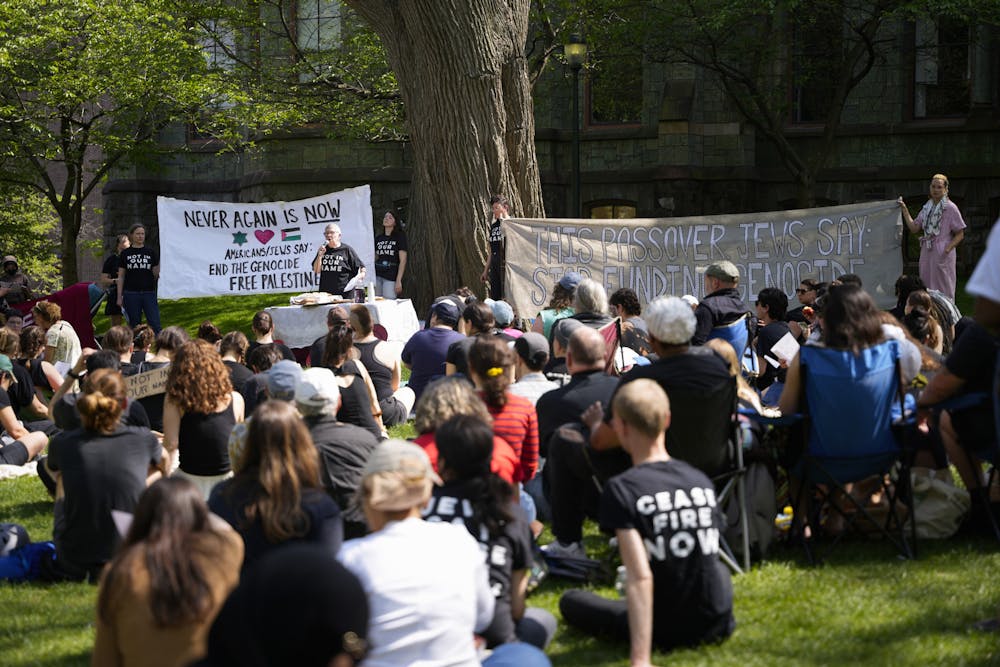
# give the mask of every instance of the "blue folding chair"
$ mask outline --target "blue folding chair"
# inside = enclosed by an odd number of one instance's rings
[[[750,314],[746,312],[743,316],[728,324],[716,326],[710,331],[708,339],[720,339],[729,343],[733,348],[744,370],[753,373],[758,372],[756,356],[750,346]]]
[[[803,346],[800,351],[800,366],[805,398],[806,441],[804,454],[792,473],[801,483],[798,507],[807,507],[806,513],[813,531],[818,528],[821,509],[826,506],[843,516],[849,528],[862,517],[874,526],[907,558],[914,558],[916,553],[915,523],[911,521],[908,539],[905,520],[897,514],[897,505],[902,503],[908,512],[913,505],[909,471],[913,453],[907,445],[905,434],[913,420],[906,417],[899,377],[899,343],[891,340],[862,350],[858,353],[813,346]],[[865,503],[845,491],[844,485],[877,476],[888,503],[888,511],[883,523],[874,518]],[[848,512],[834,500],[835,489],[854,507]],[[809,539],[803,539],[809,561],[815,561]],[[792,527],[802,529],[800,518],[797,513]],[[902,418],[894,422],[893,411],[896,406]],[[831,542],[830,550],[840,541],[842,533]]]

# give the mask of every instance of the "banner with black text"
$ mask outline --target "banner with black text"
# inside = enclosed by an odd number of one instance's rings
[[[895,200],[821,208],[760,213],[660,219],[511,219],[506,223],[507,297],[521,317],[532,317],[549,303],[553,286],[566,271],[576,271],[603,284],[610,294],[623,286],[635,290],[643,306],[659,296],[692,294],[700,298],[704,296],[703,270],[714,261],[731,260],[740,270],[739,289],[746,304],[752,305],[760,289],[776,286],[789,295],[790,307],[796,306],[795,290],[805,277],[827,282],[845,273],[856,273],[882,308],[895,305],[894,285],[902,270],[902,223],[899,207]]]
[[[312,264],[320,246],[325,243],[323,232],[327,224],[337,223],[343,231],[342,242],[354,248],[374,280],[374,237],[369,185],[307,199],[288,202],[237,203],[182,200],[164,197],[157,198],[161,263],[158,297],[166,299],[206,296],[314,291],[318,289],[318,277],[313,273]]]

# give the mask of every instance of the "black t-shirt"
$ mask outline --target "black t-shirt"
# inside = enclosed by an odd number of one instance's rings
[[[27,369],[35,389],[40,389],[51,393],[51,387],[43,369],[42,364],[42,358],[36,358],[31,360],[21,359],[15,360],[15,363]]]
[[[777,321],[769,324],[758,330],[756,352],[759,357],[766,355],[778,361],[777,357],[770,352],[773,345],[790,332],[788,322]],[[759,389],[764,389],[776,381],[784,383],[787,369],[781,368],[776,368],[766,361],[761,366],[757,384]]]
[[[984,327],[977,323],[971,323],[956,341],[952,350],[945,361],[945,366],[951,373],[965,381],[961,394],[984,392],[991,395],[993,388],[993,375],[996,363],[997,341]],[[993,411],[993,401],[988,398],[984,402],[964,410],[950,411],[952,422],[963,444],[977,448],[996,441]]]
[[[732,585],[730,575],[718,558],[721,522],[713,484],[703,473],[681,461],[674,459],[639,465],[611,479],[605,487],[600,506],[599,522],[602,529],[613,532],[620,529],[636,529],[644,541],[653,577],[653,634],[655,643],[664,645],[697,644],[704,635],[732,616]]]
[[[123,250],[119,258],[119,267],[125,269],[123,291],[156,291],[156,280],[152,270],[159,265],[158,253],[150,247],[142,247],[133,247]]]
[[[313,416],[304,418],[314,443],[320,455],[322,484],[329,495],[335,500],[342,510],[344,520],[356,523],[364,523],[364,516],[356,498],[356,493],[361,482],[363,469],[371,454],[378,444],[379,440],[367,430],[356,425],[340,422],[331,416]]]
[[[64,520],[57,523],[54,538],[58,557],[78,566],[89,567],[110,561],[120,539],[111,514],[112,509],[133,512],[139,497],[145,489],[149,467],[160,462],[161,445],[150,431],[133,427],[119,427],[113,434],[105,435],[79,429],[59,434],[49,444],[48,466],[61,473],[65,496],[63,507]]]
[[[240,391],[248,379],[253,376],[253,372],[244,365],[238,362],[230,360],[222,360],[229,371],[232,386],[235,390]]]
[[[31,405],[35,394],[35,387],[29,371],[19,363],[13,363],[12,372],[17,382],[12,384],[6,391],[0,390],[0,408],[10,406],[13,410],[18,419],[22,419],[21,413],[22,409]]]
[[[397,279],[400,257],[399,252],[408,250],[406,235],[401,232],[397,232],[391,236],[382,234],[375,237],[375,261],[376,275],[380,278],[393,281]]]
[[[489,228],[489,234],[488,238],[490,251],[490,262],[491,268],[496,268],[501,265],[504,260],[504,243],[505,239],[504,232],[501,220],[494,219]]]
[[[79,394],[69,393],[62,396],[52,407],[53,420],[56,426],[67,431],[82,428],[81,419],[76,407]],[[149,418],[143,405],[138,401],[128,397],[125,409],[120,418],[122,426],[130,426],[148,430],[151,426]]]
[[[798,306],[798,307],[787,311],[784,320],[788,322],[807,323],[808,321],[803,312],[804,306]]]
[[[102,274],[108,275],[113,279],[117,279],[120,265],[120,256],[113,254],[106,259],[102,267]]]
[[[571,376],[569,383],[562,387],[545,393],[538,400],[536,406],[540,448],[542,455],[548,455],[548,442],[553,432],[566,423],[579,421],[584,410],[595,402],[600,402],[607,411],[610,399],[618,385],[618,378],[607,375],[602,371],[597,370],[578,373]]]
[[[464,526],[479,543],[488,567],[490,586],[496,601],[493,621],[482,634],[490,648],[500,644],[517,640],[511,609],[511,586],[513,573],[530,568],[532,538],[527,523],[522,519],[519,508],[512,507],[513,520],[504,524],[499,535],[491,537],[485,526],[474,518],[471,502],[475,496],[475,481],[450,482],[433,489],[433,496],[424,512],[425,521],[447,522]]]
[[[246,572],[248,567],[265,554],[282,545],[299,542],[315,543],[325,547],[332,556],[338,552],[343,540],[343,529],[340,511],[335,502],[320,489],[303,487],[299,505],[308,518],[308,527],[300,537],[274,544],[266,538],[261,520],[257,518],[250,522],[246,517],[246,509],[263,491],[257,479],[251,476],[257,472],[248,470],[246,474],[221,482],[214,487],[208,501],[209,509],[230,524],[244,539],[245,551],[241,572]]]
[[[634,367],[621,378],[618,387],[640,378],[647,378],[656,381],[667,393],[669,398],[671,389],[682,390],[710,390],[716,388],[724,380],[731,379],[728,365],[710,348],[690,346],[684,353],[662,357],[650,365]],[[610,407],[613,398],[609,402],[609,408],[606,412],[606,421],[610,422],[612,411]],[[675,419],[680,415],[674,414]]]
[[[364,265],[354,249],[347,245],[343,244],[337,248],[331,248],[325,245],[325,252],[322,257],[319,291],[343,296],[345,287]]]

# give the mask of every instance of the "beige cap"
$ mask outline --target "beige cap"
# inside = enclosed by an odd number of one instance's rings
[[[362,472],[362,493],[366,494],[369,506],[379,511],[396,511],[405,510],[422,505],[428,499],[433,485],[442,483],[440,477],[435,473],[425,452],[420,446],[404,440],[390,439],[379,444],[373,451]]]

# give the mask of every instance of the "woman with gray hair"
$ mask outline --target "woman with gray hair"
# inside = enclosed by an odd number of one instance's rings
[[[344,295],[346,286],[354,276],[360,273],[361,278],[365,278],[365,265],[352,247],[342,243],[342,232],[340,226],[332,223],[327,225],[324,230],[325,242],[319,246],[313,264],[313,271],[320,276],[319,291],[340,295]]]

